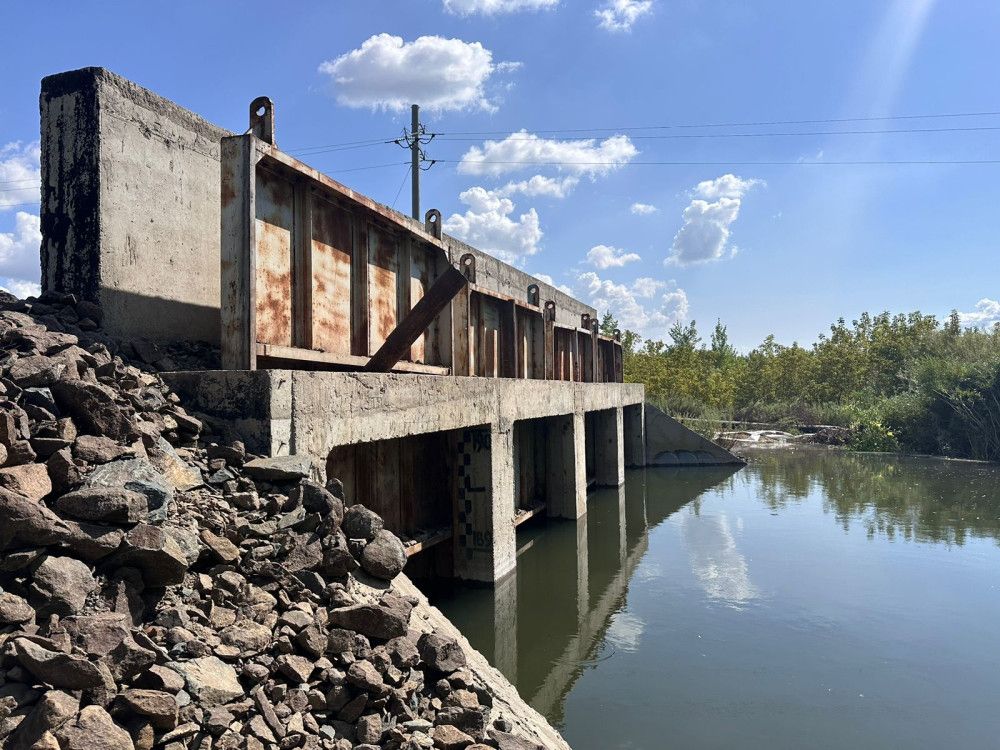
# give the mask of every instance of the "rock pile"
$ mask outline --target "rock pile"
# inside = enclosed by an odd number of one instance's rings
[[[0,293],[0,745],[6,748],[81,750],[320,748],[495,748],[521,750],[537,746],[513,735],[456,641],[420,626],[411,615],[416,601],[394,594],[391,582],[407,561],[402,544],[370,509],[348,504],[338,480],[324,481],[321,468],[300,457],[256,458],[185,410],[154,372],[172,366],[171,354],[117,344],[100,334],[100,308],[67,295],[47,295],[25,303]]]

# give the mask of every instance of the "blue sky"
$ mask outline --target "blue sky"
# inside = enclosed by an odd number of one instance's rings
[[[1000,159],[1000,129],[1000,116],[797,123],[809,120],[1000,112],[996,72],[1000,67],[1000,4],[983,0],[437,0],[297,2],[289,5],[177,1],[170,3],[7,2],[0,61],[0,278],[17,290],[37,280],[36,155],[39,80],[46,74],[89,65],[105,66],[232,130],[245,130],[247,103],[263,93],[276,101],[278,143],[310,164],[390,205],[406,178],[405,153],[392,143],[334,151],[307,148],[396,137],[409,120],[408,101],[423,103],[427,129],[442,133],[426,149],[439,162],[423,175],[424,208],[438,207],[451,231],[571,290],[649,337],[664,338],[672,321],[696,319],[704,334],[721,317],[736,345],[747,350],[772,332],[783,342],[809,343],[835,319],[883,309],[944,314],[957,307],[971,324],[999,320],[1000,164],[846,165],[847,161],[975,161]],[[409,191],[404,185],[395,207],[409,211]],[[844,133],[860,130],[919,130],[924,132]]]

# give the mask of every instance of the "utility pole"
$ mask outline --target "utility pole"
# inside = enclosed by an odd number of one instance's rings
[[[411,151],[411,165],[410,169],[412,198],[412,209],[411,214],[414,219],[421,221],[420,208],[420,172],[425,171],[435,164],[435,160],[427,159],[422,147],[430,143],[435,137],[435,133],[428,134],[425,127],[420,124],[419,111],[419,105],[413,104],[411,108],[411,126],[409,130],[403,129],[402,136],[392,142]]]
[[[411,108],[411,131],[410,136],[411,162],[412,217],[416,220],[420,221],[420,167],[422,155],[420,145],[421,132],[419,118],[419,105],[413,104]]]

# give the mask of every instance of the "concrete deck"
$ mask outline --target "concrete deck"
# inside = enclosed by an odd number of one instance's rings
[[[575,519],[587,513],[586,495],[589,484],[617,486],[623,482],[626,457],[643,455],[643,387],[639,385],[285,370],[180,372],[163,376],[191,408],[231,426],[251,451],[272,455],[307,454],[325,461],[346,484],[350,496],[379,511],[394,530],[426,526],[435,506],[447,505],[453,545],[452,572],[458,577],[494,583],[512,571],[516,563],[516,516],[544,504],[547,515]],[[369,452],[337,450],[351,446],[375,446]],[[441,440],[429,448],[419,441],[420,435]]]

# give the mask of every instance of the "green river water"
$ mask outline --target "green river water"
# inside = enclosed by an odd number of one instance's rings
[[[432,599],[563,734],[575,750],[687,748],[998,748],[1000,737],[1000,467],[931,459],[818,451],[774,451],[751,454],[751,463],[739,472],[704,468],[629,471],[624,488],[590,493],[587,516],[578,522],[546,520],[520,528],[517,572],[494,589],[448,585],[428,589]]]

